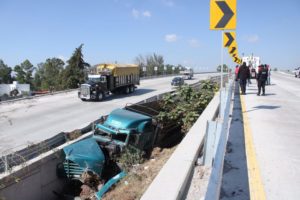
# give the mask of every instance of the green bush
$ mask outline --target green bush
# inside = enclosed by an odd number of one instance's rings
[[[122,166],[121,168],[128,172],[132,167],[133,165],[140,164],[144,162],[144,155],[145,153],[143,151],[136,148],[130,145],[128,145],[124,151],[121,155],[121,156],[117,158],[117,162]]]
[[[164,96],[161,104],[162,110],[157,117],[158,121],[163,124],[170,122],[174,122],[178,123],[181,127],[183,133],[187,133],[209,103],[218,89],[217,83],[209,80],[206,80],[201,82],[200,86],[196,88],[192,88],[191,86],[185,85],[177,90],[176,96],[169,94]]]

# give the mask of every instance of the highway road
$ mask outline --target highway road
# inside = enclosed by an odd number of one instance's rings
[[[278,200],[286,199],[293,200],[299,199],[300,195],[299,185],[300,186],[300,135],[300,79],[290,75],[278,72],[273,72],[271,78],[271,85],[266,87],[266,96],[256,96],[257,88],[255,84],[251,84],[247,91],[247,95],[243,96],[246,107],[245,114],[247,115],[255,149],[255,153],[263,186],[267,199]]]
[[[0,155],[4,152],[20,149],[32,143],[36,143],[55,135],[60,132],[65,131],[70,131],[84,127],[101,116],[109,113],[116,108],[125,106],[126,103],[135,103],[158,94],[173,90],[170,84],[172,77],[167,77],[156,79],[142,80],[141,83],[136,92],[129,95],[113,95],[101,102],[82,102],[77,96],[77,91],[41,97],[28,100],[17,101],[12,103],[0,105]],[[193,80],[186,80],[185,82],[189,84],[205,79],[213,74],[196,74]]]

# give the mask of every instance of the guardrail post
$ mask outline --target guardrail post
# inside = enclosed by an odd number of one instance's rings
[[[214,153],[214,146],[216,138],[216,133],[217,123],[214,121],[208,121],[207,123],[206,134],[204,148],[203,164],[206,166],[211,166],[213,161]]]

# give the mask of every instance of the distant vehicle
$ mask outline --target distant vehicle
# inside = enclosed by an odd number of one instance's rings
[[[242,62],[245,62],[248,67],[249,65],[250,71],[250,77],[251,79],[255,79],[256,77],[257,72],[258,74],[258,66],[259,66],[261,62],[260,61],[260,57],[256,57],[252,55],[250,56],[248,56],[242,57]]]
[[[184,79],[181,77],[174,77],[171,83],[172,86],[182,86],[184,83]]]
[[[193,69],[191,68],[189,68],[183,71],[180,71],[181,76],[182,74],[183,79],[187,80],[188,78],[188,80],[192,79],[193,75]]]
[[[82,100],[97,100],[101,101],[110,93],[123,93],[127,94],[131,93],[135,91],[136,85],[139,85],[140,79],[139,73],[139,69],[138,65],[132,65],[110,64],[99,64],[96,69],[96,74],[92,74],[88,75],[88,79],[85,84],[81,84],[78,93],[78,97]]]
[[[300,78],[300,67],[297,68],[293,71],[296,78]]]

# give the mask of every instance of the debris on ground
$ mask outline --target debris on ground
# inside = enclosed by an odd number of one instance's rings
[[[135,166],[133,169],[129,171],[127,176],[123,179],[111,190],[104,195],[103,200],[136,200],[140,199],[143,194],[149,186],[164,165],[172,154],[176,148],[176,146],[171,148],[167,149],[154,148],[151,155],[151,158],[143,163]]]

